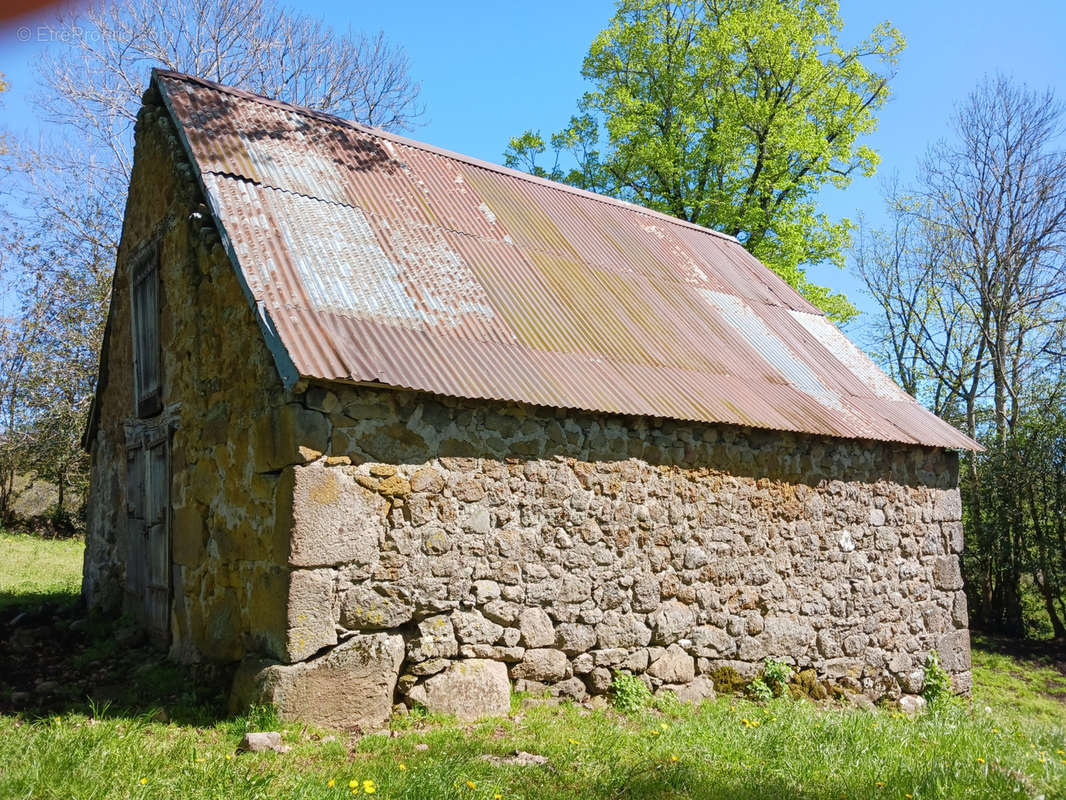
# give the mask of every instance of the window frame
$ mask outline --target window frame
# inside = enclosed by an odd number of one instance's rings
[[[133,402],[135,415],[140,418],[154,417],[162,411],[162,394],[161,291],[159,271],[159,241],[151,241],[132,260],[130,270],[130,311],[133,364]],[[151,304],[152,308],[145,308],[145,304]]]

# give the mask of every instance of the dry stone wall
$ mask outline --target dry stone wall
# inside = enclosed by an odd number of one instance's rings
[[[140,247],[152,241],[159,242],[163,403],[174,422],[170,448],[170,509],[172,575],[171,656],[183,660],[239,660],[247,652],[273,653],[282,651],[289,577],[289,529],[275,526],[280,471],[263,468],[261,460],[292,444],[253,423],[266,417],[291,422],[281,381],[209,213],[168,114],[151,90],[137,120],[134,166],[118,256],[96,400],[97,423],[89,441],[92,460],[83,591],[91,608],[136,611],[141,600],[125,592],[128,563],[126,429],[140,423],[133,412],[129,260]],[[285,509],[291,504],[291,485],[281,488]],[[298,423],[287,428],[289,435],[300,435]]]
[[[615,670],[633,671],[654,689],[709,686],[724,667],[749,677],[771,656],[847,689],[887,698],[921,691],[925,656],[936,649],[959,691],[970,688],[967,612],[959,567],[962,533],[956,454],[937,449],[428,397],[417,393],[332,385],[307,388],[301,408],[317,413],[323,450],[303,449],[304,462],[284,468],[294,487],[285,661],[313,659],[351,638],[384,632],[403,637],[406,649],[397,692],[411,702],[424,704],[451,670],[485,660],[504,664],[515,687],[579,698],[607,691]]]

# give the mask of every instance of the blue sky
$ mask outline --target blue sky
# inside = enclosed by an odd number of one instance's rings
[[[424,125],[412,133],[416,139],[498,163],[508,138],[531,126],[548,134],[565,124],[584,85],[578,70],[591,40],[612,15],[614,4],[608,0],[544,0],[534,3],[416,0],[388,3],[354,3],[341,0],[312,0],[300,4],[301,9],[340,28],[381,30],[408,50],[413,76],[421,81],[427,112]],[[1052,86],[1066,102],[1066,2],[1059,0],[905,1],[889,4],[842,0],[841,7],[846,42],[863,37],[879,20],[890,19],[908,40],[893,87],[893,98],[882,112],[879,131],[867,140],[883,157],[878,177],[857,179],[845,190],[826,189],[821,198],[822,209],[834,217],[854,217],[860,209],[876,222],[881,213],[880,178],[896,171],[906,180],[929,143],[944,134],[951,110],[985,75],[1001,71],[1035,87]],[[32,62],[39,46],[35,29],[27,42],[20,42],[19,23],[0,29],[0,69],[12,85],[0,114],[0,127],[32,135],[37,125],[26,99],[32,84]],[[862,307],[858,283],[847,273],[830,268],[812,270],[813,279],[845,292]]]

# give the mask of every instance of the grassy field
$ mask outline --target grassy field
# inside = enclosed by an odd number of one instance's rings
[[[43,602],[68,602],[80,592],[83,543],[75,539],[47,540],[33,536],[0,531],[0,608],[16,605],[30,605]]]
[[[682,798],[839,800],[843,798],[1066,798],[1066,678],[1053,661],[1015,658],[998,651],[1002,643],[984,642],[974,650],[974,702],[951,702],[913,719],[890,712],[819,706],[806,701],[774,700],[766,706],[727,696],[693,709],[672,703],[630,714],[516,697],[511,715],[471,725],[418,715],[396,717],[386,731],[368,735],[280,724],[267,709],[239,718],[226,718],[220,710],[224,682],[211,673],[188,673],[161,662],[113,621],[74,626],[75,612],[58,610],[56,623],[39,622],[33,641],[22,633],[20,657],[3,641],[0,648],[0,734],[0,798],[343,798],[370,794],[382,798],[488,800],[551,798]],[[63,542],[46,542],[35,558],[53,565],[47,591],[27,579],[28,606],[56,591],[54,579],[68,587],[77,559]],[[240,754],[235,749],[245,731],[281,729],[289,753]],[[44,699],[12,677],[29,672],[69,677]],[[0,537],[0,574],[9,586],[13,549],[27,546],[16,538]],[[535,765],[507,763],[517,751],[543,756],[548,761]],[[4,626],[0,638],[16,636]]]

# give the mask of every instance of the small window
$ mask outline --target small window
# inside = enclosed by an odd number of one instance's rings
[[[152,244],[136,257],[132,266],[131,298],[132,320],[132,336],[134,368],[134,403],[137,416],[142,418],[154,416],[162,410],[162,382],[160,332],[159,252],[157,244]]]

